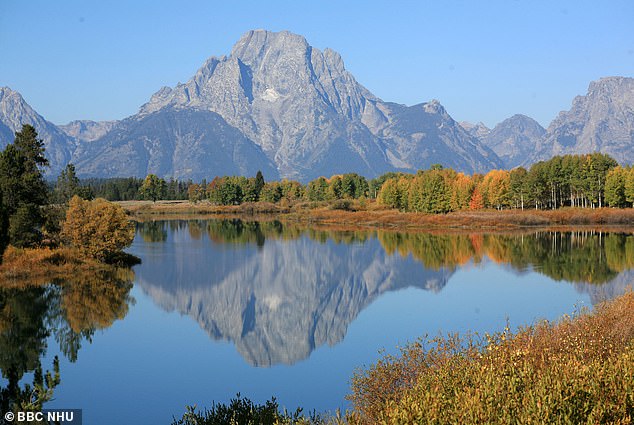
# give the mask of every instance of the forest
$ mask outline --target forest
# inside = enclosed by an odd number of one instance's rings
[[[207,201],[217,205],[237,205],[249,202],[262,202],[288,204],[299,202],[323,202],[376,199],[377,204],[407,212],[442,213],[464,210],[493,209],[555,209],[563,207],[600,208],[605,206],[623,208],[632,207],[634,203],[634,168],[621,166],[609,155],[594,152],[593,154],[556,156],[549,160],[536,163],[527,169],[520,167],[509,170],[492,170],[485,174],[468,175],[437,164],[426,170],[419,170],[416,174],[391,172],[370,180],[355,173],[349,173],[314,179],[306,184],[287,179],[267,182],[259,171],[255,177],[235,176],[217,176],[209,182],[182,182],[172,179],[167,181],[150,173],[145,179],[128,178],[89,180],[84,183],[93,194],[112,200],[148,199],[155,200],[187,199],[193,203]]]

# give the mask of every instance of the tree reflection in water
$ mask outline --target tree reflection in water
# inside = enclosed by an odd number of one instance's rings
[[[134,276],[130,269],[113,269],[112,271],[70,276],[65,279],[57,279],[46,285],[31,286],[29,282],[12,282],[11,287],[0,289],[0,369],[5,383],[0,390],[0,411],[5,412],[12,410],[32,411],[41,409],[43,404],[52,398],[53,391],[60,381],[59,360],[55,358],[52,365],[42,365],[42,358],[46,355],[48,337],[53,335],[60,347],[60,351],[72,362],[76,361],[83,342],[91,343],[95,330],[108,328],[115,320],[124,319],[133,300],[129,294]],[[25,375],[33,372],[32,384],[21,382]],[[43,367],[52,367],[50,371],[43,372]]]
[[[166,241],[168,225],[171,230],[187,228],[192,238],[198,240],[206,233],[210,240],[219,243],[263,246],[266,240],[295,240],[305,235],[312,240],[324,243],[329,240],[346,244],[362,243],[372,238],[377,238],[387,254],[411,255],[429,269],[455,268],[469,262],[480,263],[484,256],[500,264],[506,264],[518,271],[532,269],[553,279],[577,283],[604,283],[613,279],[622,271],[634,268],[634,235],[628,233],[606,232],[591,230],[568,232],[538,230],[529,232],[497,233],[470,232],[445,234],[416,231],[412,232],[402,232],[390,230],[370,230],[366,229],[346,230],[321,229],[276,221],[260,222],[232,219],[228,220],[189,220],[155,221],[138,223],[138,231],[146,241]]]
[[[167,234],[166,242],[159,248],[145,251],[144,264],[136,270],[138,285],[161,308],[190,316],[215,340],[231,340],[248,364],[261,367],[279,364],[293,364],[308,357],[318,346],[338,344],[345,337],[348,327],[364,309],[386,293],[405,288],[416,288],[437,293],[443,290],[456,270],[465,265],[498,263],[502,267],[517,274],[534,271],[555,280],[573,283],[576,289],[590,294],[591,303],[614,291],[607,283],[620,281],[634,265],[634,235],[624,233],[608,233],[591,230],[560,232],[541,230],[516,231],[511,233],[487,233],[480,231],[448,233],[416,231],[402,232],[387,229],[335,228],[283,223],[279,221],[205,220],[190,219],[138,224],[139,236],[156,232]]]

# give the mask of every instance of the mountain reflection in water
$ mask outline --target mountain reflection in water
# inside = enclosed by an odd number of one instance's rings
[[[188,221],[159,221],[138,223],[137,231],[143,242],[135,249],[144,262],[136,269],[138,285],[163,309],[191,316],[213,339],[232,341],[244,359],[253,366],[292,364],[308,357],[313,350],[325,344],[334,345],[343,339],[349,326],[361,311],[386,292],[408,287],[440,292],[458,267],[492,261],[519,273],[536,271],[556,280],[571,282],[581,291],[590,292],[592,301],[596,302],[622,292],[633,276],[628,271],[634,263],[634,236],[627,234],[592,232],[537,232],[518,234],[484,234],[480,233],[438,234],[419,232],[408,233],[378,230],[345,231],[319,230],[276,222],[246,222],[238,220],[192,220]]]

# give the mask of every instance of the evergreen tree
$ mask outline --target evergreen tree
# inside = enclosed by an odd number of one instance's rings
[[[634,206],[634,168],[628,168],[625,177],[625,193],[626,201]]]
[[[526,182],[527,170],[521,166],[510,171],[509,176],[509,186],[511,201],[515,209],[520,209],[518,208],[524,209],[524,203],[526,199]]]
[[[258,201],[261,192],[265,184],[265,181],[262,173],[259,169],[256,174],[255,181],[255,190],[257,197]]]
[[[1,264],[2,254],[4,250],[8,244],[8,219],[3,203],[3,196],[0,190],[0,262]]]
[[[69,163],[58,177],[55,187],[55,197],[57,202],[66,204],[73,196],[77,195],[84,199],[88,199],[92,198],[92,191],[87,187],[82,187],[79,179],[76,175],[75,166],[71,163]]]
[[[324,177],[320,177],[308,183],[306,187],[306,197],[311,201],[322,201],[326,200],[328,185],[327,181]]]
[[[8,220],[8,242],[20,247],[33,245],[41,239],[41,228],[44,222],[44,216],[41,208],[47,204],[49,195],[48,188],[41,171],[41,167],[47,166],[48,162],[44,155],[44,144],[37,136],[35,129],[29,125],[24,125],[21,131],[17,132],[14,143],[8,145],[0,155],[0,191],[3,195],[3,204]]]

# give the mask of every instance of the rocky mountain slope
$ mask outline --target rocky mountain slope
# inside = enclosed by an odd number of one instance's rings
[[[70,137],[74,138],[81,142],[92,142],[106,135],[119,121],[103,121],[99,122],[88,120],[76,120],[64,125],[58,126],[60,130],[61,130]]]
[[[181,109],[165,108],[152,113],[133,117],[120,122],[109,132],[98,140],[82,146],[83,151],[77,156],[76,165],[82,175],[95,176],[143,176],[152,173],[162,176],[175,176],[179,178],[191,178],[198,181],[218,175],[243,175],[254,176],[259,169],[269,179],[278,179],[279,175],[275,166],[266,156],[259,147],[215,113],[191,108]]]
[[[173,88],[165,87],[156,92],[138,113],[121,121],[76,121],[58,127],[47,121],[30,107],[19,93],[8,88],[0,88],[0,148],[13,140],[13,133],[27,123],[35,126],[44,141],[51,164],[46,173],[53,178],[70,161],[75,162],[80,177],[144,176],[153,173],[166,177],[198,180],[226,174],[252,174],[261,169],[268,180],[286,177],[306,182],[316,177],[353,171],[371,178],[387,171],[415,172],[436,163],[469,173],[531,164],[558,154],[600,152],[608,153],[624,164],[634,163],[634,78],[608,77],[591,83],[587,95],[575,97],[571,110],[559,113],[546,132],[537,122],[523,115],[515,115],[490,130],[482,124],[456,123],[437,100],[410,106],[384,102],[360,85],[346,69],[339,54],[330,49],[320,50],[313,47],[301,36],[287,32],[257,30],[246,33],[235,45],[229,55],[209,58],[190,80]]]
[[[523,115],[516,115],[499,123],[493,130],[489,130],[482,124],[460,123],[468,132],[494,151],[503,163],[505,168],[520,166],[528,167],[537,161],[549,159],[556,155],[577,154],[600,152],[609,154],[622,164],[634,164],[634,78],[620,77],[606,77],[590,83],[587,94],[574,99],[570,110],[561,112],[546,130],[533,119]]]
[[[634,163],[634,78],[616,77],[608,77],[590,83],[587,94],[583,96],[578,96],[574,99],[570,110],[561,112],[557,118],[550,124],[546,136],[538,143],[535,153],[526,163],[530,163],[550,158],[554,155],[594,152],[601,152],[611,155],[621,163],[630,164]]]
[[[141,123],[145,117],[159,112],[197,109],[215,113],[260,148],[275,165],[280,176],[306,181],[319,176],[345,172],[355,172],[371,177],[392,170],[415,170],[439,163],[467,172],[482,171],[501,165],[497,157],[455,122],[437,101],[411,107],[383,102],[358,83],[345,68],[340,55],[329,49],[321,51],[309,45],[303,37],[287,32],[276,33],[261,30],[248,32],[237,42],[229,56],[210,58],[189,81],[172,88],[165,87],[153,95],[149,102],[142,106],[139,113],[128,120],[127,130],[142,135],[145,130],[132,126]],[[91,175],[115,171],[110,169],[112,155],[101,154],[117,150],[109,136],[94,142],[100,147],[88,150],[81,164],[92,164],[90,168],[78,167],[81,172]],[[132,169],[159,172],[169,171],[150,165],[157,162],[150,151],[150,155],[137,155],[137,161],[146,161],[145,165],[137,165]],[[169,130],[155,127],[149,139],[175,140],[174,134],[167,133],[160,136],[155,132]],[[181,164],[175,166],[173,171],[177,177],[190,177],[189,173],[177,174],[191,167]],[[208,177],[220,173],[209,166],[205,172]],[[170,147],[156,147],[157,151],[171,151]],[[213,140],[216,134],[208,133],[208,140]],[[180,162],[180,158],[174,157],[173,163]]]
[[[459,124],[471,135],[481,140],[485,137],[490,133],[491,129],[487,127],[484,123],[480,122],[475,124],[465,121],[461,121]]]
[[[6,87],[0,87],[0,150],[13,141],[15,137],[14,133],[20,130],[24,124],[29,124],[35,127],[39,136],[43,140],[50,165],[45,171],[48,176],[56,176],[63,167],[69,162],[76,147],[76,141],[67,135],[56,126],[46,120],[28,105],[19,92]]]
[[[546,131],[541,125],[531,118],[524,115],[517,114],[505,120],[498,124],[487,134],[482,137],[482,142],[494,151],[503,162],[505,168],[510,169],[526,163],[527,159],[534,155],[536,147],[544,137]]]

